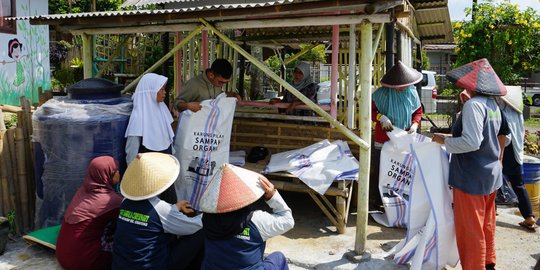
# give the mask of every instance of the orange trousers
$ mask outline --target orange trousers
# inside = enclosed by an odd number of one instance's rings
[[[495,202],[496,192],[486,195],[481,196],[468,194],[456,188],[453,189],[454,211],[454,217],[457,245],[460,259],[463,270],[478,270],[485,269],[485,264],[496,264],[495,243],[496,211]]]

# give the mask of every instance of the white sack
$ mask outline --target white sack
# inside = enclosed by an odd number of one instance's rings
[[[215,99],[201,101],[202,109],[195,113],[186,109],[181,115],[178,124],[174,146],[176,151],[175,155],[180,162],[181,168],[180,173],[175,183],[176,194],[178,199],[188,200],[194,209],[199,209],[199,203],[200,197],[212,175],[217,172],[220,166],[229,161],[229,154],[231,130],[236,103],[236,98],[232,97],[226,97],[225,94],[221,94]]]
[[[346,142],[339,140],[330,143],[327,139],[317,143],[301,149],[284,152],[273,155],[265,171],[267,172],[282,171],[288,171],[297,177],[313,190],[323,195],[330,186],[334,180],[356,180],[358,177],[358,162],[352,154]]]
[[[418,166],[417,173],[420,177],[416,177],[413,182],[409,202],[410,212],[406,221],[407,225],[407,233],[405,238],[396,245],[390,253],[395,254],[394,259],[398,264],[411,263],[411,269],[415,270],[424,269],[441,269],[447,265],[455,267],[459,260],[456,242],[452,206],[452,193],[447,183],[448,177],[448,157],[438,144],[432,143],[411,144],[411,152]]]

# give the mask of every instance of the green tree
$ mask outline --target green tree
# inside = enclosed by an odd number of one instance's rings
[[[326,63],[325,45],[321,44],[316,46],[296,59],[288,63],[285,68],[289,69],[294,68],[299,61],[314,62],[319,62],[323,64]],[[265,60],[266,65],[273,71],[279,74],[282,67],[283,63],[279,55],[274,55]],[[303,49],[312,45],[310,44],[300,44],[300,48]],[[287,59],[294,55],[287,53],[284,58]],[[290,80],[292,75],[290,74],[286,74],[288,80]]]
[[[473,20],[454,22],[453,27],[458,54],[456,67],[486,57],[504,84],[519,84],[522,77],[527,76],[530,72],[540,70],[540,16],[530,7],[523,11],[519,10],[518,5],[503,2],[496,5],[491,1],[476,5],[477,9]],[[466,16],[471,15],[473,9],[469,8],[465,10]]]
[[[92,0],[49,0],[48,9],[49,7],[49,14],[62,14],[71,13],[90,12],[91,8]],[[125,1],[122,0],[96,0],[96,7],[97,11],[108,11],[119,10],[120,5]]]

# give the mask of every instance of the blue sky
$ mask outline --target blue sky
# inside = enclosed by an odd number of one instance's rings
[[[472,0],[448,0],[448,6],[450,14],[451,21],[459,20],[463,20],[465,18],[464,9],[472,6]],[[528,7],[534,7],[540,15],[540,0],[510,0],[510,2],[514,4],[518,4],[521,9],[524,9]],[[479,4],[480,3],[485,1],[478,0]],[[494,2],[502,2],[501,0],[497,0]]]

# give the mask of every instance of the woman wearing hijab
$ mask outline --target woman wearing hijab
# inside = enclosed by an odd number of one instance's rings
[[[372,121],[376,123],[374,134],[374,145],[371,157],[370,181],[369,190],[370,209],[378,210],[382,204],[382,200],[379,191],[379,169],[381,150],[384,143],[390,139],[385,132],[392,131],[394,127],[406,130],[410,133],[415,133],[420,123],[422,115],[422,106],[415,85],[422,80],[422,74],[414,69],[407,66],[399,60],[381,79],[381,86],[372,95]]]
[[[64,269],[75,269],[80,270],[89,269],[110,269],[112,260],[112,238],[114,231],[114,227],[119,211],[119,207],[122,201],[122,197],[114,191],[114,185],[118,183],[120,178],[117,161],[109,156],[102,156],[93,159],[88,166],[88,170],[82,185],[77,192],[66,210],[60,231],[57,239],[56,250],[56,256],[59,263]]]
[[[138,153],[151,152],[160,152],[172,154],[172,146],[174,134],[171,124],[173,119],[167,107],[164,102],[165,96],[165,88],[168,79],[164,76],[153,73],[148,73],[143,76],[137,86],[132,98],[133,100],[133,108],[125,135],[127,139],[126,144],[126,161],[128,165],[136,157]]]
[[[167,77],[153,73],[148,73],[143,76],[137,86],[132,98],[133,100],[133,108],[125,134],[126,140],[126,161],[129,166],[138,153],[153,152],[160,152],[168,154],[173,154],[173,146],[174,132],[171,125],[173,121],[171,114],[164,102],[165,96],[165,89],[167,81]],[[160,198],[170,203],[176,203],[176,193],[173,186],[161,194]]]
[[[311,72],[310,65],[305,62],[299,62],[295,67],[293,74],[293,81],[291,85],[305,96],[312,101],[316,103],[317,102],[316,97],[318,89],[318,85],[314,83],[311,77]],[[298,98],[288,91],[285,91],[284,95],[283,100],[276,98],[270,100],[270,104],[273,104],[281,102],[291,103],[286,110],[286,114],[290,114],[304,116],[312,116],[314,115],[313,111],[309,110],[297,110],[293,109],[299,105],[304,104]]]
[[[233,269],[274,270],[287,270],[288,266],[284,254],[280,252],[273,252],[264,258],[265,245],[267,239],[284,233],[294,227],[294,221],[291,210],[269,180],[257,173],[225,163],[219,170],[218,175],[222,177],[214,177],[208,185],[201,198],[201,209],[204,213],[202,218],[204,234],[206,238],[205,245],[205,256],[202,269],[223,270]],[[269,212],[255,209],[254,205],[261,197],[273,211]]]

